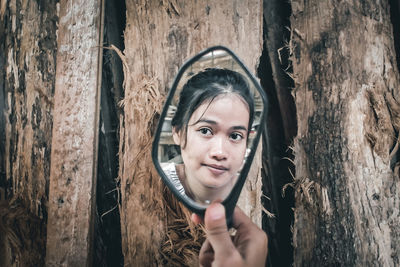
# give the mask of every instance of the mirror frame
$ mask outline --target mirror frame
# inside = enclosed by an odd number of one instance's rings
[[[162,111],[154,137],[152,147],[152,159],[157,171],[160,175],[163,181],[179,201],[183,203],[188,209],[204,218],[204,214],[207,207],[196,202],[190,198],[182,195],[179,192],[161,168],[158,158],[158,146],[164,119],[166,116],[169,106],[176,91],[179,83],[186,70],[196,61],[205,55],[216,50],[222,50],[228,53],[244,71],[248,78],[260,95],[263,103],[263,108],[260,119],[260,123],[258,128],[257,133],[251,146],[251,150],[243,167],[236,183],[226,199],[221,202],[225,207],[228,228],[232,226],[232,215],[251,166],[265,122],[264,122],[268,108],[268,103],[266,95],[258,81],[238,57],[229,49],[223,46],[213,46],[202,51],[185,62],[179,70],[170,89]]]

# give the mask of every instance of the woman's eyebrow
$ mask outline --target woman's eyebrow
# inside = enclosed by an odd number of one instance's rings
[[[192,124],[195,125],[199,123],[206,123],[214,125],[217,125],[217,122],[206,118],[203,118],[199,119],[196,123]],[[229,129],[236,130],[242,130],[247,131],[247,127],[239,125],[237,126],[233,126]]]
[[[205,123],[216,125],[218,123],[215,121],[204,118],[202,118],[200,119],[192,125],[196,125],[196,124],[204,122]]]
[[[243,126],[234,126],[230,128],[233,130],[242,130],[247,131],[247,127]]]

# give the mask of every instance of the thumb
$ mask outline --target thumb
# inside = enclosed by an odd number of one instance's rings
[[[228,232],[225,215],[225,209],[223,205],[219,203],[212,203],[206,210],[205,214],[205,218],[204,218],[207,237],[216,255],[224,255],[231,254],[235,249],[230,236]]]

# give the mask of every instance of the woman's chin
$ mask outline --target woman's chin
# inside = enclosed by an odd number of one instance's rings
[[[221,180],[215,181],[216,180],[213,180],[209,181],[203,181],[201,182],[203,186],[209,189],[214,190],[219,190],[224,189],[227,183],[228,182],[219,181]]]

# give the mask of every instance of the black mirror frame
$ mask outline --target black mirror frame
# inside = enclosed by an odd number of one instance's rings
[[[234,53],[229,49],[223,46],[213,46],[202,51],[184,63],[178,72],[171,88],[169,92],[161,114],[155,134],[152,146],[152,159],[155,166],[163,181],[172,192],[188,209],[204,218],[206,207],[197,203],[191,199],[182,195],[179,192],[165,174],[160,165],[158,159],[158,143],[160,138],[163,122],[164,121],[160,119],[165,117],[180,80],[187,69],[196,61],[200,58],[209,53],[216,50],[225,50],[238,64],[242,68],[256,88],[260,95],[263,103],[263,110],[261,114],[259,128],[252,144],[251,150],[243,167],[237,182],[228,196],[222,203],[225,207],[228,228],[232,226],[232,215],[248,173],[256,151],[264,124],[264,120],[268,109],[268,103],[266,95],[259,83],[254,76]]]

